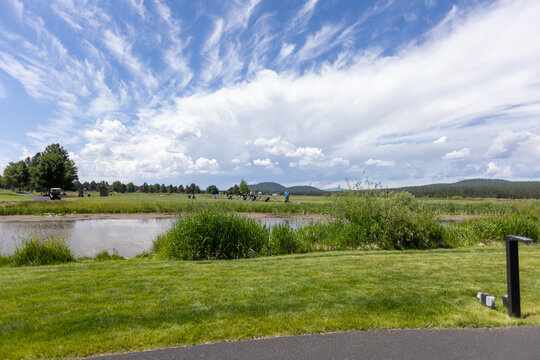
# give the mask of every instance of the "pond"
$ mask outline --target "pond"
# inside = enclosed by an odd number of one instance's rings
[[[13,253],[22,239],[29,236],[65,238],[77,257],[88,256],[93,256],[104,250],[129,258],[141,253],[150,249],[153,241],[157,236],[164,233],[171,227],[175,220],[174,216],[162,217],[139,216],[135,214],[110,218],[76,218],[62,217],[54,218],[26,217],[22,216],[14,217],[0,217],[0,254],[8,255]],[[321,220],[314,218],[294,216],[279,218],[258,214],[244,214],[251,217],[270,227],[286,223],[295,228],[306,225],[310,222]]]

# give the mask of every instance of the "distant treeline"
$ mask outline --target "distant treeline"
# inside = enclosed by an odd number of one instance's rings
[[[418,197],[451,197],[455,196],[466,197],[489,198],[533,199],[540,199],[540,181],[533,181],[525,182],[487,179],[475,179],[471,180],[466,180],[450,184],[434,184],[428,185],[403,187],[390,189],[396,191],[406,191]]]
[[[170,185],[160,184],[148,184],[145,182],[141,185],[136,185],[132,182],[125,184],[119,181],[115,181],[111,184],[105,181],[95,182],[97,181],[85,182],[81,183],[76,180],[74,184],[76,189],[86,191],[98,191],[101,187],[105,186],[109,187],[111,191],[121,193],[132,193],[136,192],[149,193],[200,193],[202,192],[198,185],[193,183],[185,186],[181,185],[176,185],[168,184]],[[213,190],[211,185],[208,190]]]

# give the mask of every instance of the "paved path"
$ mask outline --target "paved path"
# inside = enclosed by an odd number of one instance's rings
[[[171,348],[143,352],[105,356],[92,359],[107,360],[171,360],[182,359],[259,360],[274,359],[293,360],[351,359],[388,360],[392,359],[407,360],[427,359],[432,360],[445,359],[503,360],[540,359],[540,327],[520,327],[518,328],[486,329],[431,329],[407,330],[366,331],[272,338],[248,341],[219,343],[195,346]]]
[[[47,200],[50,198],[47,196],[38,195],[28,194],[24,194],[20,193],[19,195],[20,195],[31,198],[34,200]]]

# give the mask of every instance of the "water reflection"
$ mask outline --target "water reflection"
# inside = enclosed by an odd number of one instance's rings
[[[13,254],[16,245],[20,244],[22,239],[29,236],[65,238],[76,256],[93,256],[102,251],[106,250],[110,253],[117,253],[127,259],[150,249],[153,241],[157,236],[164,233],[171,227],[175,220],[174,218],[146,218],[144,219],[95,219],[73,220],[15,221],[4,220],[0,221],[0,254]],[[258,219],[262,224],[270,227],[285,223],[294,228],[306,225],[310,221],[305,219],[271,218],[264,217]]]
[[[66,238],[76,256],[92,256],[107,249],[110,253],[116,252],[120,255],[129,258],[151,248],[152,242],[157,236],[167,231],[175,220],[171,218],[160,218],[158,219],[106,219],[43,221],[8,221],[0,222],[0,248],[4,254],[12,254],[22,238],[30,236]]]

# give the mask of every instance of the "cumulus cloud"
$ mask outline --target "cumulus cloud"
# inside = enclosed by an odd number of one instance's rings
[[[377,159],[369,159],[364,163],[367,165],[373,165],[379,167],[391,167],[395,166],[395,165],[394,161],[388,161]]]
[[[198,159],[197,159],[194,165],[194,170],[200,173],[214,174],[218,172],[219,168],[219,165],[216,159],[210,159],[212,160],[202,157]]]
[[[273,173],[278,174],[282,174],[283,172],[278,166],[279,162],[274,162],[272,161],[268,158],[264,159],[257,159],[253,160],[253,165],[257,166],[261,166],[265,168],[267,170]]]
[[[531,133],[526,131],[522,132],[516,132],[508,130],[501,133],[494,139],[492,143],[487,152],[487,156],[491,158],[505,158],[509,157],[521,146],[531,142],[536,143],[536,145],[540,145],[540,136]]]
[[[495,162],[489,162],[487,166],[487,169],[484,174],[487,177],[491,177],[508,178],[512,176],[512,174],[510,166],[507,166],[503,168],[499,167]]]
[[[447,136],[443,136],[438,139],[432,142],[435,143],[445,143],[447,140],[448,139]]]
[[[470,156],[471,152],[469,148],[464,148],[460,150],[456,150],[445,154],[442,158],[442,159],[447,160],[457,160],[465,158]]]

